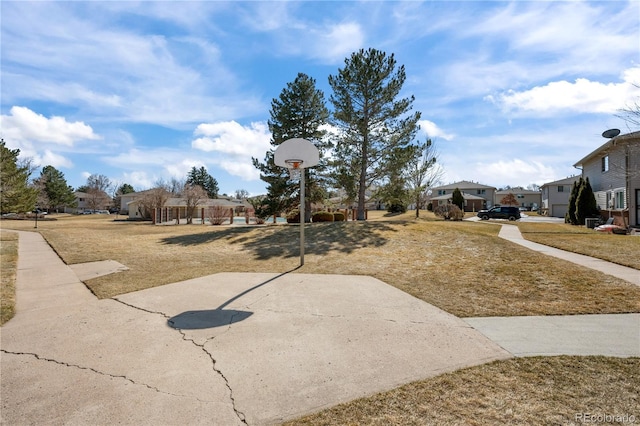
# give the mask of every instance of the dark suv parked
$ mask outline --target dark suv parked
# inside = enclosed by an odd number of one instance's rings
[[[477,216],[483,220],[487,220],[491,218],[496,219],[507,219],[511,221],[517,220],[521,218],[520,212],[518,207],[495,207],[488,210],[482,210],[478,212]]]

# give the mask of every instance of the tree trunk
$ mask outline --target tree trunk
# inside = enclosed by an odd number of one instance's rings
[[[366,178],[368,158],[368,138],[366,134],[363,141],[361,160],[361,167],[359,180],[358,197],[357,220],[365,220],[365,206],[366,184]]]

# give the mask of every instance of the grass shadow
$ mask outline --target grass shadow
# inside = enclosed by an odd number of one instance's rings
[[[162,244],[189,246],[207,244],[223,240],[228,245],[240,245],[242,249],[254,254],[256,260],[265,260],[278,257],[286,258],[299,256],[299,241],[300,229],[298,224],[282,226],[229,228],[203,233],[166,237],[161,240]],[[329,222],[305,224],[305,253],[310,254],[324,255],[333,252],[341,252],[347,254],[366,247],[382,247],[389,241],[385,234],[389,232],[398,232],[395,228],[383,222]]]

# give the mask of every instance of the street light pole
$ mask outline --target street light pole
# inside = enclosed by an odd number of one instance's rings
[[[302,169],[300,176],[300,206],[299,210],[300,218],[300,266],[304,266],[304,249],[305,243],[304,239],[305,209],[305,169]]]

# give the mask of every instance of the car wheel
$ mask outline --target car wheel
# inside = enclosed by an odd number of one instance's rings
[[[482,216],[481,217],[482,220],[487,220],[489,219],[488,215],[484,215]]]
[[[515,221],[517,218],[514,216],[509,216],[509,221]]]

